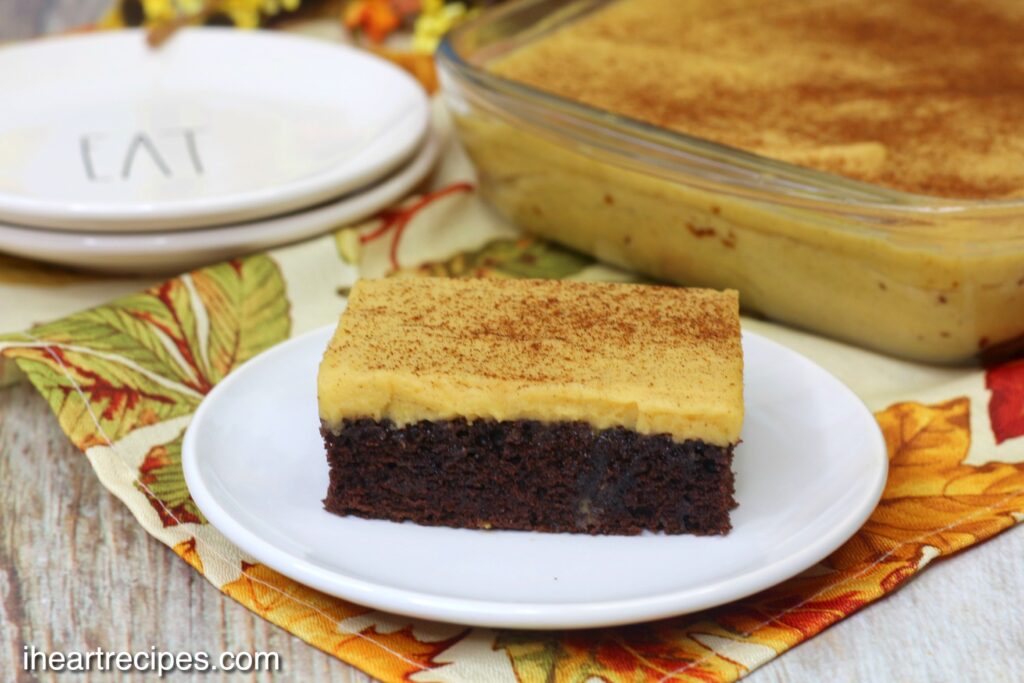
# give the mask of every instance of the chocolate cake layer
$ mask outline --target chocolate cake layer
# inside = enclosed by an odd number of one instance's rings
[[[620,427],[596,430],[584,422],[559,422],[475,420],[422,421],[399,428],[387,420],[345,420],[335,432],[322,425],[330,471],[330,486],[324,503],[326,510],[338,514],[442,526],[609,534],[637,534],[646,529],[674,534],[724,534],[730,530],[729,511],[736,506],[731,465],[733,446],[718,446],[695,440],[677,442],[667,435],[644,435]]]

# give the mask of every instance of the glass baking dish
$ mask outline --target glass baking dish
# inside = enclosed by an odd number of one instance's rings
[[[678,284],[739,289],[745,311],[902,357],[934,363],[965,362],[981,354],[1015,347],[1024,335],[1024,200],[951,200],[911,194],[773,160],[582,105],[494,75],[487,70],[492,61],[614,0],[521,0],[483,14],[447,35],[437,54],[442,88],[461,140],[478,170],[481,195],[516,225],[617,265]]]

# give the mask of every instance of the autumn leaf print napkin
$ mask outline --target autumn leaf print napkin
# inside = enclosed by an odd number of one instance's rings
[[[49,403],[67,436],[87,455],[101,483],[130,507],[139,523],[225,593],[258,614],[321,649],[385,681],[553,681],[732,681],[887,594],[938,560],[982,541],[1024,520],[1024,361],[1011,361],[989,369],[931,370],[761,321],[745,320],[746,327],[798,350],[846,381],[875,412],[888,444],[890,475],[881,503],[864,527],[834,554],[805,573],[750,598],[709,611],[648,624],[581,632],[512,632],[424,622],[371,610],[312,590],[282,576],[248,557],[210,526],[190,498],[181,472],[181,439],[193,412],[210,389],[247,359],[288,338],[335,321],[350,287],[359,276],[534,277],[629,280],[632,275],[601,266],[587,257],[521,234],[495,217],[477,197],[470,167],[457,148],[450,146],[431,190],[363,224],[295,245],[197,270],[20,332],[0,336],[0,356],[14,363]]]

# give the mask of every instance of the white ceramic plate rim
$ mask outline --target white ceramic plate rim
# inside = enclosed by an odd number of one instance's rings
[[[175,254],[216,250],[231,251],[234,257],[260,249],[301,240],[364,219],[401,198],[426,177],[435,165],[440,154],[441,142],[436,134],[431,134],[409,164],[377,184],[358,192],[306,210],[245,223],[181,231],[144,233],[140,234],[68,232],[0,223],[0,251],[40,260],[93,268],[103,257],[125,259],[159,254],[173,262]],[[168,272],[181,269],[172,267],[152,272]],[[123,268],[111,267],[113,271],[138,272]]]
[[[847,512],[845,521],[791,555],[748,573],[702,587],[624,600],[565,603],[508,602],[457,598],[424,593],[370,582],[326,569],[304,558],[279,550],[226,511],[207,487],[198,462],[197,431],[217,406],[218,400],[247,369],[244,365],[217,385],[198,408],[184,437],[182,463],[187,486],[196,504],[214,527],[242,550],[273,569],[304,584],[333,595],[374,608],[419,618],[488,627],[531,628],[586,628],[648,621],[702,610],[737,600],[782,582],[817,563],[837,549],[863,525],[881,499],[888,471],[887,450],[880,429],[873,432],[873,457],[878,459],[875,480],[861,483],[864,494]],[[870,424],[876,424],[870,412],[848,388],[810,360],[781,345],[755,333],[744,331],[744,338],[780,349],[794,361],[814,368],[836,383],[860,409]],[[334,324],[303,334],[267,351],[246,363],[249,367],[276,362],[277,358],[290,353],[293,344],[314,337],[322,337],[325,346],[334,328]]]
[[[132,206],[102,202],[46,201],[0,191],[0,219],[22,225],[64,230],[98,231],[188,229],[265,217],[315,205],[378,180],[407,160],[424,139],[429,128],[429,102],[420,85],[404,71],[386,60],[350,46],[276,32],[248,31],[217,27],[189,27],[181,30],[173,40],[186,43],[193,36],[213,37],[226,43],[223,49],[230,50],[234,41],[265,41],[269,44],[319,53],[319,60],[332,59],[343,61],[345,70],[353,67],[352,62],[359,62],[389,75],[399,87],[406,87],[419,104],[401,114],[392,130],[376,138],[356,155],[362,160],[357,172],[348,163],[272,187],[233,193],[219,197],[204,197]],[[138,28],[124,31],[53,37],[0,48],[0,64],[7,53],[15,51],[45,51],[58,44],[63,47],[74,41],[86,44],[96,41],[111,41],[145,43],[145,33]]]

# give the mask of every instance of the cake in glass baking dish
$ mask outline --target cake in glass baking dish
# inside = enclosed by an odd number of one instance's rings
[[[817,0],[522,0],[487,12],[449,33],[438,53],[442,87],[460,137],[477,171],[480,195],[515,225],[612,264],[680,285],[738,290],[746,311],[866,347],[918,361],[952,363],[1005,355],[1024,348],[1024,134],[1016,123],[1024,106],[1024,3],[1013,0],[926,2],[919,0],[821,2]]]
[[[1017,125],[1024,103],[1024,4],[1016,0],[955,1],[901,0],[891,2],[792,0],[765,2],[746,0],[619,0],[494,62],[492,72],[581,103],[658,126],[777,159],[909,192],[955,198],[1024,197],[1024,129]]]
[[[463,280],[436,278],[396,278],[358,282],[321,363],[318,379],[319,415],[331,474],[325,509],[338,514],[457,527],[630,535],[646,530],[670,533],[723,534],[730,530],[729,512],[735,505],[731,464],[743,420],[743,363],[736,293],[640,285],[536,280]]]

